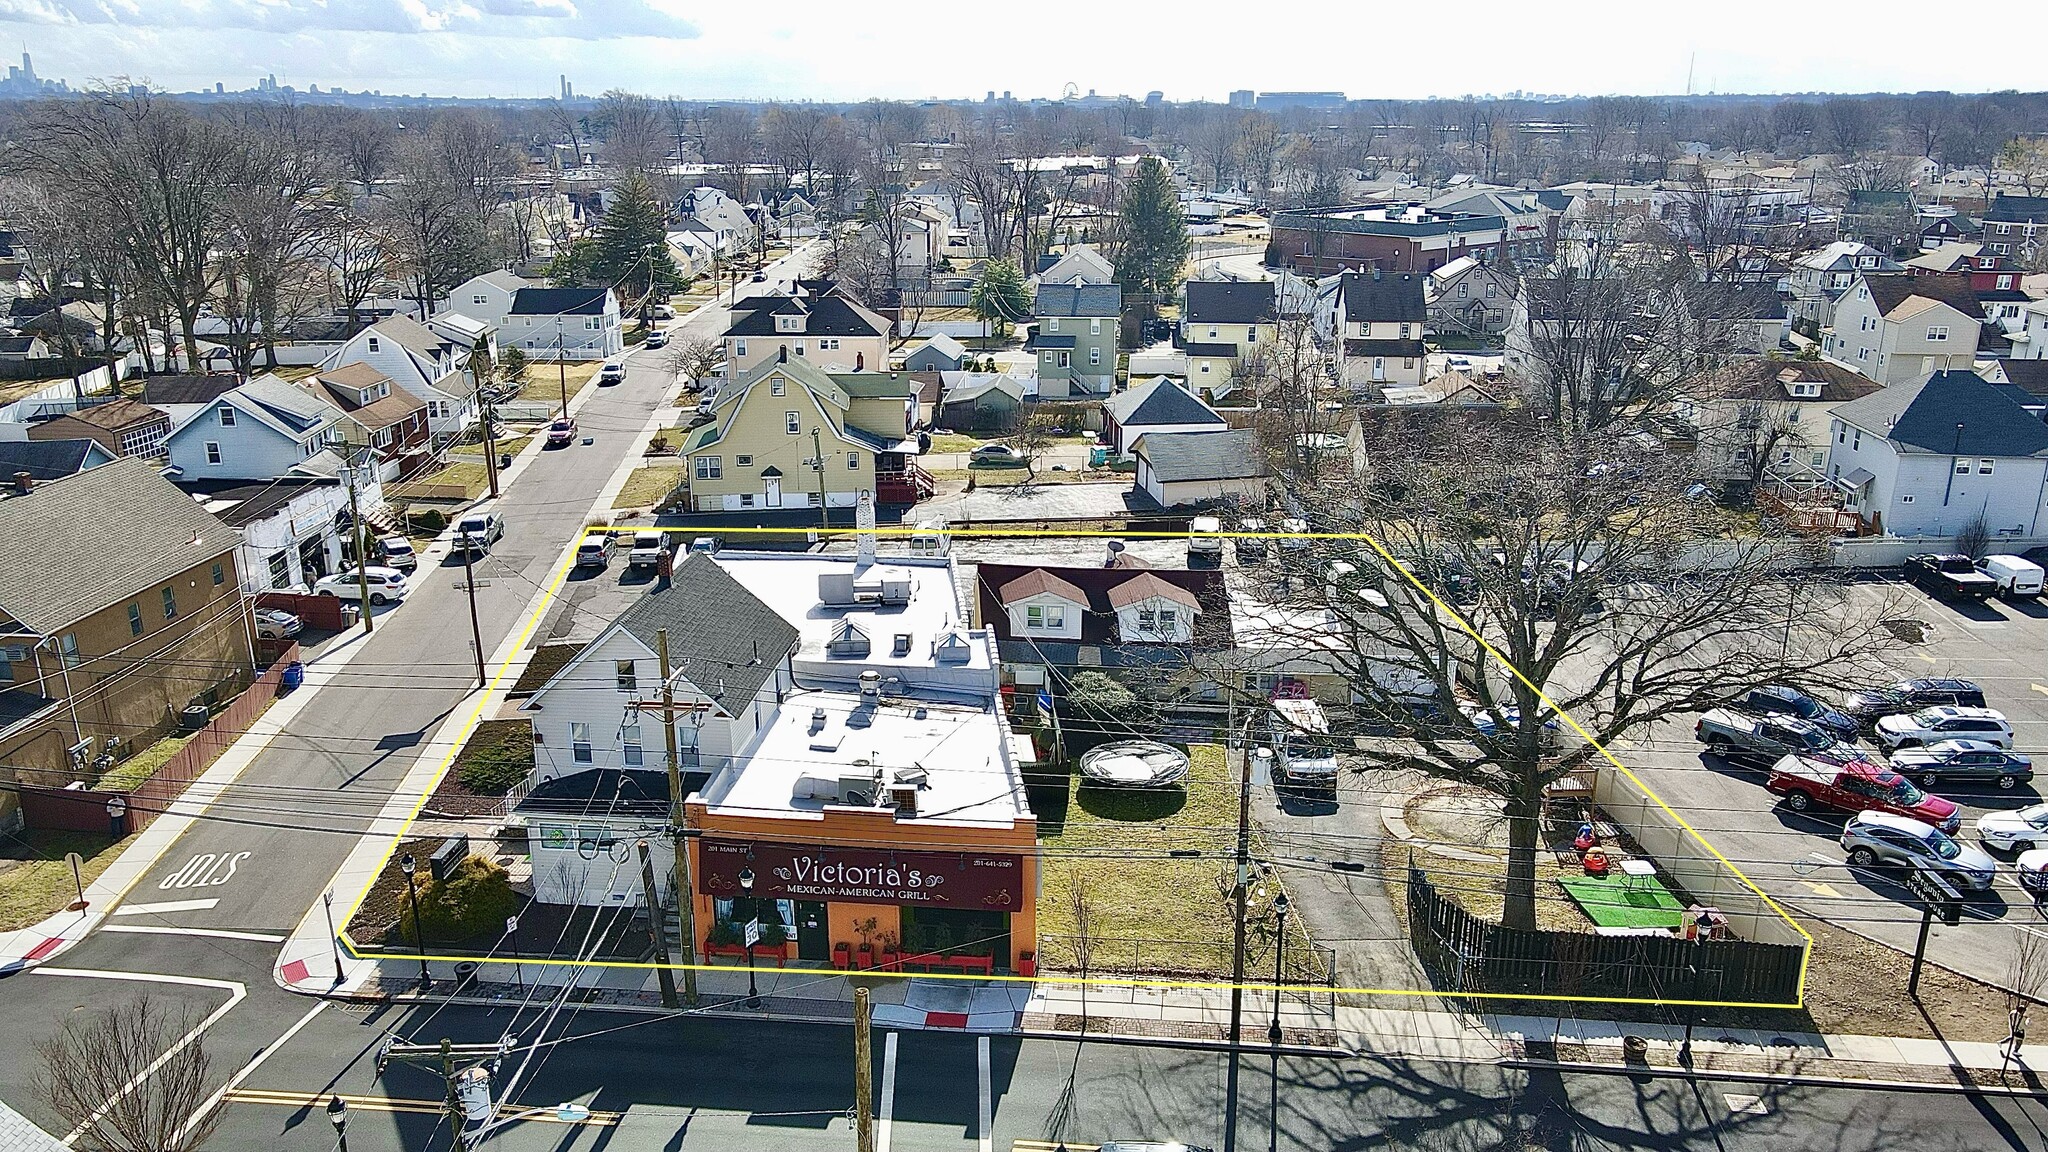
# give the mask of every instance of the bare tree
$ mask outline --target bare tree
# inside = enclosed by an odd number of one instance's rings
[[[423,317],[430,314],[437,295],[459,283],[481,263],[482,239],[469,195],[431,140],[413,137],[402,144],[394,158],[394,176],[380,200],[379,213],[396,265],[403,271]]]
[[[332,175],[323,160],[325,144],[296,105],[276,101],[236,105],[226,114],[237,145],[238,164],[222,204],[222,252],[226,265],[219,279],[217,312],[229,319],[232,332],[246,312],[255,341],[232,345],[238,373],[249,372],[256,343],[262,346],[268,367],[277,367],[276,346],[282,332],[326,301],[311,264],[318,251],[317,233],[322,217],[321,205]]]
[[[591,118],[592,127],[601,137],[605,160],[619,170],[655,174],[664,170],[670,132],[660,110],[646,97],[614,88],[602,95]]]
[[[343,170],[365,196],[388,169],[396,133],[391,124],[377,115],[357,109],[344,109],[331,127],[330,132]]]
[[[671,345],[665,365],[672,374],[689,380],[695,385],[706,379],[724,358],[722,343],[713,337],[697,336],[686,338]]]
[[[1681,285],[1664,266],[1651,260],[1599,260],[1591,275],[1566,266],[1556,278],[1524,280],[1521,290],[1529,321],[1511,347],[1511,363],[1517,361],[1537,407],[1560,424],[1594,430],[1621,420],[1644,406],[1667,400],[1679,383],[1713,366],[1726,356],[1733,333],[1724,318],[1697,314],[1712,309],[1686,308]]]
[[[800,174],[804,194],[814,202],[817,198],[817,182],[829,117],[822,109],[809,105],[777,105],[769,107],[762,115],[761,128],[770,160],[780,172],[782,186],[789,187]]]
[[[57,1033],[34,1044],[41,1066],[35,1074],[34,1091],[65,1123],[80,1131],[81,1146],[111,1152],[188,1152],[202,1146],[218,1124],[218,1110],[207,1110],[211,1065],[196,1013],[170,1010],[145,997],[108,1009],[82,1011],[69,1018]]]
[[[753,115],[749,109],[735,106],[722,106],[711,110],[705,119],[703,143],[705,163],[718,167],[718,182],[722,189],[737,199],[745,200],[749,191],[752,165],[756,162],[759,140]]]

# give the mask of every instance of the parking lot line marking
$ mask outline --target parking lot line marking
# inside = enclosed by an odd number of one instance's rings
[[[885,1043],[882,1086],[876,1137],[877,1152],[890,1152],[892,1133],[898,1033],[893,1031],[886,1034]]]
[[[277,943],[285,941],[288,937],[277,934],[184,927],[110,924],[100,928],[101,932],[140,934],[198,936],[247,941]]]
[[[1923,653],[1914,653],[1919,658],[1929,664],[1936,664],[1937,662],[1933,657]]]
[[[2030,682],[2029,686],[2032,691],[2048,694],[2048,687],[2036,682]]]
[[[990,1073],[991,1046],[989,1037],[984,1035],[977,1038],[978,1088],[978,1152],[992,1152],[993,1145],[992,1124],[992,1095]]]

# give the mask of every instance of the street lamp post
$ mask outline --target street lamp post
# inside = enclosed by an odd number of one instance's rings
[[[754,954],[755,933],[749,933],[746,942],[747,965],[749,982],[746,1006],[751,1009],[760,1009],[761,1003],[757,990]],[[755,878],[751,868],[743,867],[738,877],[742,890],[750,894],[752,890]],[[753,922],[758,925],[758,905],[754,907]],[[749,896],[750,905],[754,903]]]
[[[346,1139],[347,1115],[347,1104],[337,1095],[332,1095],[326,1105],[326,1113],[337,1134],[337,1152],[347,1152],[348,1147]]]
[[[523,966],[519,961],[519,949],[518,940],[516,935],[519,924],[517,916],[508,916],[505,921],[506,932],[511,945],[511,952],[514,963],[515,976],[522,996],[524,992],[523,977]]]
[[[414,923],[413,928],[414,941],[420,964],[420,991],[424,993],[431,989],[431,980],[423,940],[423,927],[419,909],[415,879],[416,863],[414,856],[408,852],[401,858],[400,867],[406,881]]]
[[[1281,1017],[1282,991],[1284,976],[1285,924],[1289,905],[1286,895],[1282,892],[1276,898],[1273,906],[1277,916],[1276,956],[1273,1016],[1268,1033],[1269,1042],[1276,1046],[1282,1041]]]

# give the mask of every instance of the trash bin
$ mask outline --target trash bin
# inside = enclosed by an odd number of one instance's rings
[[[455,992],[460,993],[473,991],[477,985],[479,964],[468,960],[455,964],[455,975],[456,979]]]
[[[281,693],[289,692],[296,689],[302,684],[304,676],[303,662],[293,661],[286,665],[280,676],[279,684]]]
[[[499,466],[501,469],[508,468],[512,465],[513,459],[513,454],[509,452],[502,452],[499,457]]]

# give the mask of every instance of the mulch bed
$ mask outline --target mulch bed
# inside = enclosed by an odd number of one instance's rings
[[[516,697],[531,694],[563,668],[581,649],[582,645],[570,644],[545,644],[539,647],[514,684],[508,692],[508,696]]]
[[[636,922],[632,909],[541,904],[528,901],[519,909],[518,955],[536,957],[574,954],[584,946],[593,918],[599,918],[596,932],[587,937],[595,946],[594,959],[637,960],[652,954],[652,939],[644,924]],[[400,916],[408,896],[399,861],[408,852],[415,856],[419,870],[414,879],[424,884],[429,854],[444,842],[441,837],[407,839],[397,846],[345,929],[351,939],[363,948],[411,951],[415,943],[399,931]],[[449,941],[426,939],[427,952],[438,954],[512,955],[510,946],[502,946],[502,932],[486,932],[470,939]],[[489,842],[473,842],[474,846],[489,851]]]
[[[446,817],[490,816],[498,814],[504,805],[504,796],[476,792],[462,782],[462,767],[475,755],[488,747],[504,747],[531,762],[532,756],[531,730],[528,720],[482,720],[456,757],[424,807],[423,815]]]

